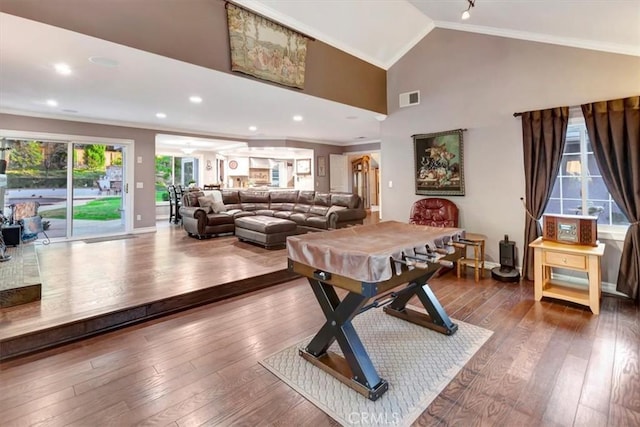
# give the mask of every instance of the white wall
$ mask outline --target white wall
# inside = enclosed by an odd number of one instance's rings
[[[219,182],[219,179],[217,173],[217,166],[216,154],[211,152],[205,152],[202,157],[200,169],[202,174],[202,178],[201,185],[210,184],[215,184]],[[207,165],[209,165],[211,169],[207,169]]]
[[[413,134],[429,133],[464,128],[464,165],[466,196],[450,197],[460,208],[461,228],[487,235],[487,260],[499,262],[498,243],[506,233],[516,242],[520,259],[523,252],[524,214],[519,198],[524,196],[524,179],[521,120],[512,113],[623,97],[640,94],[640,58],[455,31],[438,29],[429,34],[389,70],[387,86],[389,116],[382,124],[381,155],[386,166],[382,170],[382,207],[384,220],[407,221],[411,204],[424,196],[415,195]],[[420,89],[422,102],[417,106],[399,109],[398,94]],[[615,278],[603,276],[603,280],[615,281]],[[387,186],[393,180],[393,189]]]

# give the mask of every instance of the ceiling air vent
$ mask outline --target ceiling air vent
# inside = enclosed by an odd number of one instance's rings
[[[409,92],[400,94],[399,97],[399,105],[401,108],[420,104],[420,91],[412,91],[414,92]]]

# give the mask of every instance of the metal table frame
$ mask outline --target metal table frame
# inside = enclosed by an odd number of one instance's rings
[[[429,264],[427,269],[412,269],[404,268],[388,280],[376,283],[361,282],[345,277],[318,270],[311,266],[289,259],[289,269],[308,278],[310,285],[325,316],[326,321],[305,349],[300,349],[300,355],[313,364],[327,372],[369,399],[375,401],[388,390],[388,382],[379,376],[352,323],[355,316],[371,308],[384,306],[384,311],[388,314],[436,331],[448,335],[454,334],[458,327],[448,316],[435,295],[426,282],[442,267],[436,263]],[[429,315],[407,308],[406,304],[416,294]],[[345,357],[327,350],[336,340]],[[341,301],[335,288],[347,289],[348,293]],[[391,291],[404,283],[408,283],[402,290]]]

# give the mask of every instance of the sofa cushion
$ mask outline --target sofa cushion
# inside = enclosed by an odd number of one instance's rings
[[[231,216],[234,218],[238,218],[248,216],[255,216],[255,212],[245,211],[239,209],[235,209],[230,211],[228,210],[226,214]]]
[[[211,196],[216,201],[222,201],[222,197],[221,190],[203,190],[204,195],[207,196]]]
[[[199,206],[198,199],[200,197],[204,197],[204,193],[201,191],[190,191],[184,193],[182,201],[183,202],[183,206],[194,207],[195,207]]]
[[[278,190],[270,193],[270,209],[275,210],[293,211],[296,202],[298,197],[298,190],[290,191]]]
[[[222,201],[214,200],[213,204],[211,206],[213,212],[218,213],[222,213],[227,211],[227,208]]]
[[[298,194],[297,190],[293,191],[277,190],[279,191],[274,191],[270,193],[270,201],[273,205],[273,203],[288,203],[293,205],[297,202]]]
[[[221,190],[222,200],[225,205],[240,204],[240,200],[239,191],[237,190]]]
[[[313,201],[314,206],[325,206],[327,207],[331,205],[331,195],[328,193],[316,193],[314,199],[314,203]]]
[[[274,211],[273,216],[278,218],[289,219],[289,217],[295,212],[291,211]]]
[[[332,213],[335,212],[342,210],[347,209],[347,208],[343,206],[333,205],[327,211],[325,215],[328,216]]]
[[[260,216],[266,216],[273,217],[275,212],[274,210],[270,209],[259,209],[254,211],[255,215]]]
[[[235,226],[238,228],[242,228],[268,234],[284,232],[296,230],[296,225],[294,222],[287,220],[278,218],[262,216],[255,216],[251,217],[246,217],[235,219]]]
[[[293,203],[271,203],[269,208],[275,211],[294,211],[295,204]]]
[[[249,211],[255,211],[260,210],[269,209],[269,191],[254,191],[239,191],[239,194],[241,205],[242,210]]]
[[[357,208],[360,203],[360,197],[357,195],[349,193],[331,193],[331,205],[335,205],[342,206],[352,209]]]
[[[213,208],[213,205],[215,201],[212,196],[200,196],[202,197],[198,197],[198,204],[201,208],[202,207],[208,206]]]
[[[314,201],[315,197],[315,191],[300,191],[298,196],[297,203],[297,204],[308,205],[312,205]]]
[[[269,191],[239,191],[240,203],[244,204],[246,203],[265,204],[269,204]]]
[[[293,211],[296,212],[305,213],[309,212],[310,209],[312,205],[310,204],[303,204],[299,203],[294,206]]]
[[[315,205],[310,208],[309,213],[316,215],[323,216],[325,216],[329,208],[328,206],[316,205]]]
[[[269,208],[269,204],[267,203],[241,203],[241,206],[242,210],[249,211],[268,210]]]
[[[314,196],[313,205],[310,206],[308,212],[315,215],[319,215],[324,216],[329,208],[331,200],[331,195],[328,193],[321,193],[317,192]]]
[[[297,212],[291,214],[288,219],[295,222],[300,225],[304,225],[308,217],[313,216],[317,216],[312,214],[306,213]]]
[[[201,208],[209,208],[209,211],[213,211],[215,213],[219,213],[226,212],[227,208],[222,201],[216,200],[211,196],[205,196],[201,197],[198,197],[198,202]]]

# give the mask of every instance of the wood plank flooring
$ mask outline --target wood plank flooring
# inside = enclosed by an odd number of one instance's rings
[[[287,271],[285,249],[267,250],[258,246],[240,242],[232,235],[199,241],[190,237],[178,226],[163,223],[159,224],[158,232],[131,236],[126,239],[108,240],[90,244],[82,241],[52,244],[48,246],[36,245],[43,281],[41,301],[0,310],[0,360],[38,348],[68,341],[160,315],[289,280],[297,276]]]
[[[257,363],[261,359],[316,332],[324,318],[306,281],[300,279],[181,312],[42,352],[0,363],[0,422],[1,426],[51,425],[103,426],[152,425],[188,426],[197,425],[289,425],[332,426],[335,422]],[[461,280],[449,273],[429,283],[451,317],[493,330],[494,334],[414,424],[423,426],[640,426],[640,311],[631,302],[604,294],[599,317],[591,314],[586,308],[554,300],[533,301],[533,283],[508,284],[486,278],[475,284],[471,274]],[[189,286],[190,280],[214,275],[210,262],[201,262],[202,271],[174,275],[171,284],[180,288]],[[153,273],[134,275],[129,284],[142,286]]]
[[[316,332],[324,319],[305,280],[298,280],[193,309],[47,351],[0,364],[0,410],[3,426],[46,425],[173,425],[336,425],[331,419],[259,365],[257,361]],[[424,412],[415,425],[635,426],[640,424],[640,391],[639,372],[640,314],[630,302],[608,296],[603,297],[601,316],[594,316],[583,308],[549,300],[534,302],[531,283],[512,285],[485,279],[476,285],[472,279],[458,279],[450,273],[431,282],[432,287],[452,317],[496,331],[493,336]]]

